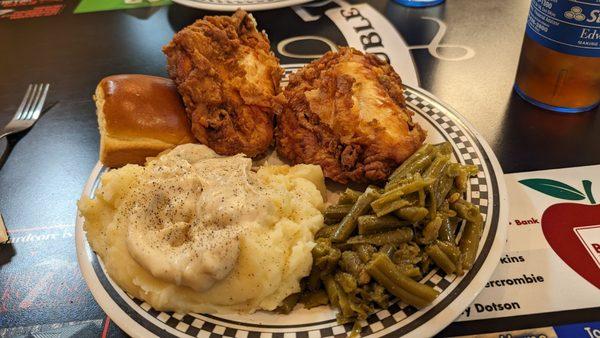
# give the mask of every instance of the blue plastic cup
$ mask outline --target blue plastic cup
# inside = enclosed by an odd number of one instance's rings
[[[446,0],[393,0],[396,2],[402,5],[409,7],[425,7],[434,6],[442,3]]]

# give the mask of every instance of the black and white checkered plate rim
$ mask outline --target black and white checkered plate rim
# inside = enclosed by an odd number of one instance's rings
[[[473,300],[489,279],[501,255],[506,237],[507,203],[502,170],[490,148],[462,117],[425,91],[405,86],[404,93],[407,105],[419,116],[428,122],[429,133],[438,133],[444,139],[452,144],[455,158],[461,163],[477,165],[480,169],[478,175],[470,180],[467,199],[479,206],[485,221],[484,233],[481,239],[478,255],[473,267],[464,276],[446,275],[443,271],[434,270],[421,281],[440,291],[440,295],[432,305],[420,310],[397,301],[385,310],[379,310],[369,316],[362,324],[362,335],[371,337],[397,337],[402,335],[418,337],[433,335],[454,320]],[[101,262],[89,248],[82,229],[82,218],[77,219],[76,238],[78,258],[83,275],[98,303],[119,326],[132,336],[145,336],[152,334],[159,336],[210,337],[246,337],[250,338],[285,337],[345,337],[352,325],[338,325],[332,315],[329,319],[288,325],[266,324],[214,315],[166,313],[154,310],[146,303],[128,296],[107,276]],[[107,169],[98,164],[87,183],[84,193],[91,196],[99,183],[99,177]]]

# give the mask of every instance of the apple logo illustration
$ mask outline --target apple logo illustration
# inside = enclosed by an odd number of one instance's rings
[[[574,201],[588,200],[590,204],[572,203],[560,203],[552,205],[545,210],[541,219],[542,231],[547,241],[556,254],[572,269],[589,282],[600,289],[600,204],[596,204],[591,189],[591,181],[587,180],[582,181],[583,192],[567,184],[553,180],[536,178],[532,179],[519,180],[520,183],[544,194],[560,199]]]

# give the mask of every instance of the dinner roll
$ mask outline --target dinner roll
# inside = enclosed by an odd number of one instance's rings
[[[118,167],[128,164],[144,164],[147,157],[153,157],[165,150],[180,144],[196,142],[181,99],[173,82],[169,79],[152,76],[130,74],[132,75],[115,75],[107,77],[101,80],[96,89],[94,99],[96,103],[99,128],[100,132],[100,161],[105,165],[111,167]]]

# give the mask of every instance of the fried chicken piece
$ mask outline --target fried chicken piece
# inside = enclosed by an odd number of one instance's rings
[[[374,55],[362,53],[352,48],[342,48],[337,52],[330,52],[291,75],[289,83],[284,92],[287,103],[277,117],[276,144],[278,154],[294,163],[308,163],[321,165],[325,176],[340,183],[378,181],[386,179],[396,167],[417,150],[426,137],[425,131],[411,120],[413,113],[407,108],[403,97],[401,79],[391,66]]]
[[[279,61],[270,50],[270,46],[266,33],[257,31],[255,19],[244,11],[239,10],[231,16],[208,16],[176,33],[171,42],[162,49],[167,57],[168,71],[183,98],[187,113],[192,123],[192,132],[199,141],[222,155],[231,155],[243,153],[251,157],[261,154],[270,146],[273,136],[274,111],[279,102],[276,96],[280,92],[279,83],[283,71],[279,65]]]

